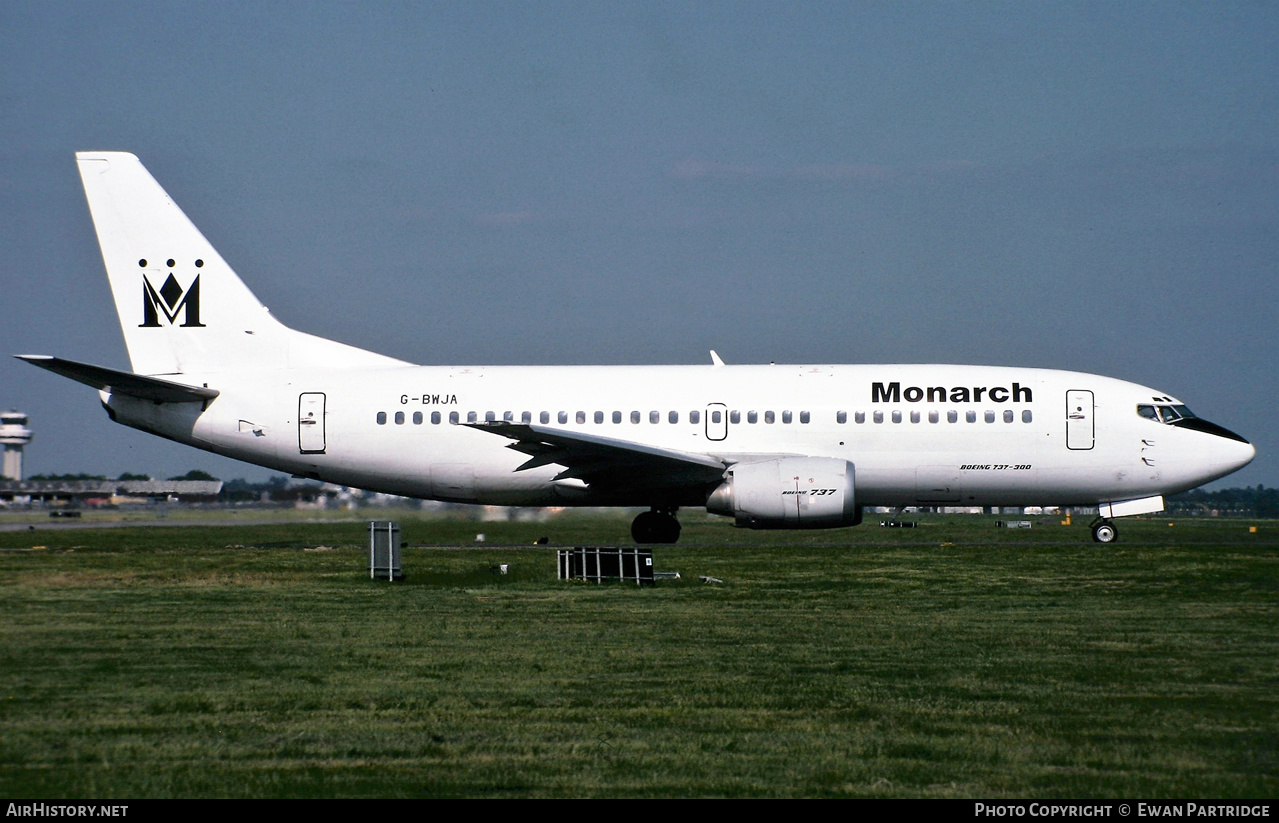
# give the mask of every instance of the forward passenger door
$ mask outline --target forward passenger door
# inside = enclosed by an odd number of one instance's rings
[[[1071,450],[1089,450],[1093,448],[1095,436],[1094,425],[1094,399],[1092,391],[1082,390],[1067,390],[1066,433],[1067,448]]]

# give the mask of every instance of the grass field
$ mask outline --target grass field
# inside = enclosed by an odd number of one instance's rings
[[[655,549],[657,568],[683,575],[650,588],[556,581],[555,545],[628,543],[626,519],[572,514],[544,523],[477,523],[401,516],[406,582],[369,581],[364,522],[0,532],[0,795],[7,797],[173,797],[544,796],[1276,797],[1279,790],[1279,522],[1123,521],[1121,543],[1099,547],[1085,529],[1045,519],[1030,530],[995,529],[992,517],[922,518],[916,530],[861,528],[833,532],[745,532],[689,512],[680,545]],[[508,576],[489,571],[498,562],[511,564]]]

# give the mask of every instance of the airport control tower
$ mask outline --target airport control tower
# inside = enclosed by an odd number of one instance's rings
[[[22,481],[22,467],[23,447],[32,440],[33,433],[27,426],[28,418],[26,414],[11,410],[6,412],[0,412],[0,443],[4,446],[3,464],[0,475],[15,481]]]

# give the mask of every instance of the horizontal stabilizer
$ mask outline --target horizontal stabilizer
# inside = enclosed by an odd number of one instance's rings
[[[154,377],[139,375],[43,355],[16,355],[17,358],[97,389],[158,402],[203,402],[218,396],[219,392],[214,389],[186,385]]]

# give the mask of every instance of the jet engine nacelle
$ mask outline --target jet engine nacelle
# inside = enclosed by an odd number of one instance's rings
[[[831,528],[857,525],[862,519],[861,507],[855,504],[854,464],[835,458],[792,457],[749,463],[738,463],[728,469],[725,481],[707,497],[707,512],[734,517],[737,525],[752,528]]]

